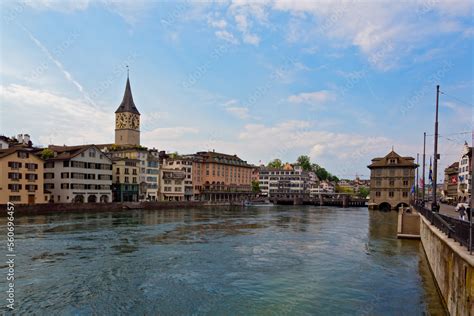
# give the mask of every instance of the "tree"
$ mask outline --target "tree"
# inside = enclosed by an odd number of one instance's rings
[[[306,155],[302,155],[297,158],[297,164],[301,166],[304,171],[311,171],[312,169],[311,160],[310,162],[310,157]]]
[[[259,181],[255,180],[252,180],[252,192],[255,193],[260,193]]]
[[[366,187],[360,187],[358,193],[359,196],[365,198],[370,194],[370,189]]]
[[[51,149],[47,148],[46,148],[41,151],[40,155],[43,160],[46,160],[50,158],[54,157],[54,153]]]
[[[272,160],[272,161],[268,163],[267,167],[270,168],[274,168],[281,169],[283,165],[281,160],[279,159],[276,159]]]

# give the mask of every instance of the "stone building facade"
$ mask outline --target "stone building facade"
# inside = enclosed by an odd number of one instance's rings
[[[53,157],[46,160],[44,167],[44,183],[45,189],[51,192],[51,201],[58,203],[92,203],[99,202],[106,203],[112,201],[112,161],[99,148],[94,145],[68,146],[58,146],[50,145],[48,148],[54,153]]]
[[[113,164],[113,182],[112,186],[113,194],[113,202],[137,202],[139,199],[139,160],[127,158],[116,157],[112,158]]]
[[[458,186],[457,193],[459,202],[469,202],[471,195],[471,169],[472,163],[471,165],[472,153],[472,147],[469,147],[467,143],[465,143],[463,149],[461,156],[459,160],[458,175]]]
[[[369,208],[385,210],[396,209],[402,205],[409,205],[411,192],[415,182],[415,169],[419,166],[414,163],[414,158],[410,157],[403,157],[392,151],[384,157],[372,159],[372,163],[367,167],[371,170],[370,185],[370,193]]]
[[[280,169],[274,168],[261,167],[259,171],[259,185],[262,196],[273,197],[284,195],[293,196],[301,195],[301,196],[305,195],[309,196],[313,187],[317,185],[318,179],[314,172],[305,171],[298,165],[293,166],[289,164]]]
[[[443,192],[443,196],[446,201],[457,201],[458,191],[458,181],[459,167],[459,163],[455,162],[445,169],[444,181]]]

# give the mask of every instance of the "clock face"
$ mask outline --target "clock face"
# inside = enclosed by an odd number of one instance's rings
[[[134,129],[139,129],[139,117],[137,115],[133,115],[131,118],[131,128]]]
[[[116,128],[119,129],[139,129],[139,116],[131,113],[117,113],[116,116]]]

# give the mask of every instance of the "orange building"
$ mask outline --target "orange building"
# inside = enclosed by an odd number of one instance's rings
[[[241,159],[236,155],[230,155],[208,151],[209,152],[199,152],[193,155],[187,155],[193,160],[193,186],[195,199],[216,202],[240,201],[249,198],[252,193],[251,187],[253,166]]]
[[[44,161],[34,154],[30,148],[18,147],[14,147],[6,149],[0,150],[0,204],[5,204],[8,202],[12,202],[16,204],[32,204],[47,203],[49,200],[50,193],[44,191]]]

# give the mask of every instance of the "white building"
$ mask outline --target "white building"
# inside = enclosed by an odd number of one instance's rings
[[[194,199],[193,188],[193,160],[187,156],[187,158],[181,157],[176,157],[172,158],[170,157],[163,160],[163,168],[168,169],[179,170],[183,171],[185,176],[183,180],[184,189],[184,200],[190,201]]]
[[[47,147],[54,153],[54,156],[46,161],[44,167],[44,176],[45,190],[51,191],[51,201],[58,203],[90,203],[99,202],[106,203],[112,201],[112,161],[94,145],[85,145],[81,146],[51,146]]]
[[[312,172],[304,171],[299,165],[292,166],[288,164],[281,169],[261,167],[259,173],[259,185],[262,195],[270,197],[276,194],[282,194],[286,193],[291,194],[310,194],[311,189],[317,182],[317,176]]]
[[[458,201],[463,202],[468,202],[471,195],[471,167],[472,151],[472,147],[468,146],[467,141],[464,145],[462,153],[459,161],[458,186]]]

